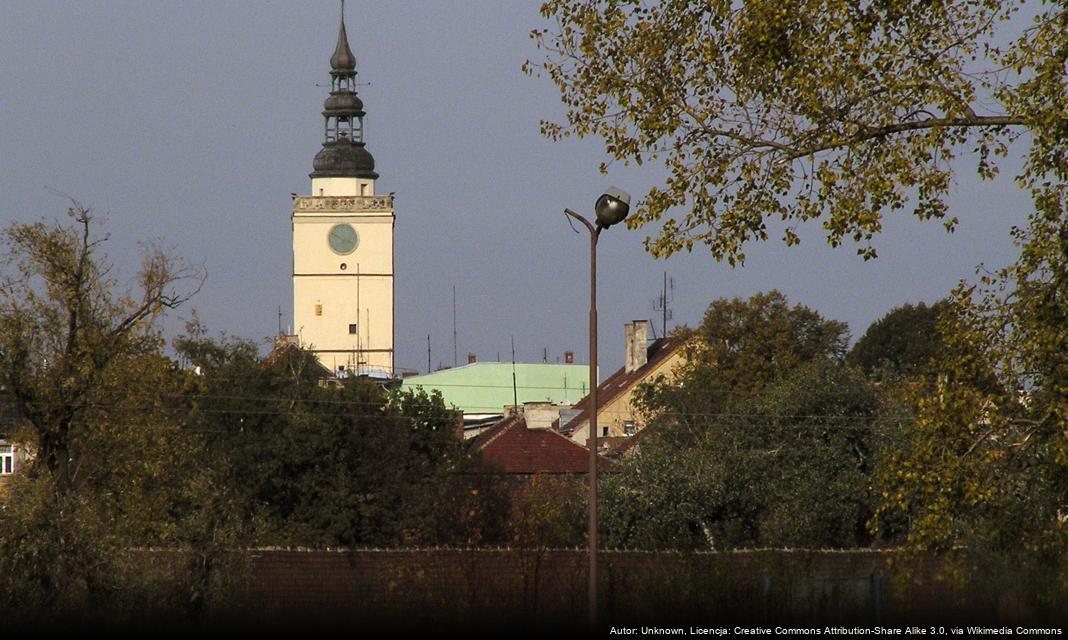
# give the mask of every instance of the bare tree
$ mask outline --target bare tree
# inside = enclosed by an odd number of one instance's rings
[[[122,291],[100,249],[107,238],[95,236],[94,216],[89,209],[74,201],[67,212],[74,224],[14,223],[4,231],[2,257],[4,273],[0,282],[0,384],[7,388],[28,429],[30,446],[36,449],[36,461],[31,473],[49,472],[57,497],[71,493],[83,479],[78,451],[79,428],[120,399],[125,387],[118,368],[129,374],[129,367],[116,367],[117,362],[159,353],[161,342],[154,323],[160,314],[183,304],[202,287],[205,271],[171,257],[157,247],[147,248],[136,283]]]

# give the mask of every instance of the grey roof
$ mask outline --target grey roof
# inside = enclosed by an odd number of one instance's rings
[[[378,174],[374,171],[375,163],[371,154],[367,151],[362,143],[356,143],[346,140],[340,140],[333,142],[326,142],[314,158],[313,163],[314,172],[310,174],[312,178],[331,177],[350,177],[374,179],[378,179]]]
[[[327,123],[327,130],[332,124],[361,122],[355,131],[362,131],[362,119],[365,114],[362,101],[355,92],[356,59],[349,45],[344,20],[344,5],[342,2],[342,14],[339,28],[337,45],[331,59],[331,74],[334,78],[332,91],[325,101],[322,114]],[[311,178],[346,177],[377,179],[374,158],[365,147],[361,135],[351,135],[345,138],[343,133],[335,139],[328,137],[314,159]]]
[[[324,103],[324,116],[332,114],[337,115],[356,115],[360,116],[364,115],[362,100],[353,92],[335,92],[330,94]]]

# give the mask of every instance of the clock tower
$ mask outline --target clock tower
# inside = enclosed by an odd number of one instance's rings
[[[303,347],[313,352],[323,365],[338,373],[341,368],[355,375],[392,376],[394,372],[394,279],[393,270],[394,226],[393,195],[375,195],[375,161],[365,147],[363,120],[366,112],[356,90],[356,60],[348,44],[343,8],[337,44],[330,61],[331,91],[324,104],[324,142],[313,162],[310,196],[294,196],[292,217],[294,329]]]

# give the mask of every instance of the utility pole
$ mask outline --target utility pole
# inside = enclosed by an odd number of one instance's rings
[[[457,324],[456,301],[456,288],[454,284],[453,289],[453,325],[454,359],[454,367],[455,369],[458,365],[457,336]]]
[[[516,367],[515,350],[514,335],[511,336],[512,360],[512,371],[513,393],[513,404],[518,413],[517,387],[516,378]]]

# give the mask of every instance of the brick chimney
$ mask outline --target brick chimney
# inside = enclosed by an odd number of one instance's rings
[[[472,353],[468,353],[468,364],[473,364],[477,362],[477,358],[476,354]]]
[[[573,364],[574,362],[574,355],[572,351],[568,350],[569,351],[565,351],[565,363],[568,364]]]
[[[636,320],[625,324],[625,373],[630,373],[644,366],[647,362],[647,346],[648,320]]]

